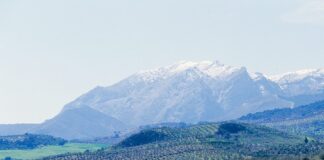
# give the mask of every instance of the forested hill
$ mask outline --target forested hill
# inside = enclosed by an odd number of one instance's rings
[[[183,160],[208,159],[248,159],[257,158],[272,159],[276,158],[291,159],[302,158],[318,154],[323,148],[323,144],[310,140],[305,140],[305,137],[292,135],[266,127],[249,124],[230,122],[224,123],[209,123],[172,128],[168,127],[145,129],[127,138],[118,144],[108,149],[95,152],[87,152],[80,154],[68,154],[45,158],[46,159],[54,159],[58,160],[69,159],[97,159],[130,160],[153,159]]]
[[[261,112],[260,112],[253,114],[249,114],[240,118],[240,120],[248,122],[265,123],[282,122],[280,121],[294,120],[311,118],[318,117],[318,116],[323,117],[324,113],[324,101],[320,101],[320,102],[313,103],[308,105],[300,106],[301,107],[291,108],[277,109]]]
[[[250,123],[261,124],[287,132],[289,132],[293,134],[304,135],[310,136],[322,141],[324,140],[324,101],[314,103],[294,108],[289,109],[279,109],[267,111],[262,112],[248,115],[240,118],[239,121]]]

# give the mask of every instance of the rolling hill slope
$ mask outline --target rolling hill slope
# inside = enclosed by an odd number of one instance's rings
[[[244,116],[239,119],[240,121],[249,123],[262,124],[267,126],[276,128],[281,130],[298,134],[311,136],[320,140],[323,140],[324,136],[324,101],[314,103],[294,108],[278,109],[261,112]]]
[[[77,159],[94,159],[131,160],[150,159],[154,160],[161,159],[175,160],[206,159],[240,159],[267,158],[271,159],[278,158],[299,158],[319,153],[323,148],[323,144],[315,142],[304,143],[304,137],[296,136],[269,128],[256,125],[230,122],[224,123],[207,123],[173,128],[167,127],[146,129],[132,135],[112,148],[91,153],[75,154],[68,154],[45,158],[46,159],[68,159],[72,158]]]

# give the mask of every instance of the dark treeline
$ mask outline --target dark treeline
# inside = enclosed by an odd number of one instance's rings
[[[51,137],[53,136],[44,135],[24,134],[25,135],[6,136],[4,136],[0,137],[0,150],[15,149],[33,149],[40,146],[53,145],[64,145],[66,142],[66,140],[59,138]]]

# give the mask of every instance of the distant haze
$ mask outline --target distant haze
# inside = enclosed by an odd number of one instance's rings
[[[250,71],[266,73],[270,75],[308,68],[324,68],[324,0],[273,0],[269,1],[251,0],[165,0],[161,1],[143,0],[134,1],[128,0],[111,1],[101,0],[57,0],[53,1],[35,0],[11,0],[9,1],[0,1],[0,123],[32,123],[41,122],[56,115],[65,104],[98,85],[108,86],[140,70],[154,68],[171,64],[181,60],[199,61],[204,60],[218,60],[223,63],[234,66],[246,66]]]

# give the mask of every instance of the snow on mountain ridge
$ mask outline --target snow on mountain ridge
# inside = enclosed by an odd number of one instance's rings
[[[321,69],[308,69],[300,70],[293,72],[289,72],[282,74],[271,76],[270,75],[270,79],[278,83],[290,83],[302,80],[303,79],[310,76],[315,77],[319,77],[324,76],[324,70],[323,68]]]
[[[141,71],[133,75],[136,77],[147,82],[153,82],[156,80],[161,79],[165,79],[178,73],[194,68],[207,75],[213,78],[223,78],[228,76],[235,72],[243,69],[244,67],[238,68],[240,67],[234,67],[225,65],[217,61],[211,62],[213,61],[203,61],[199,62],[187,61],[180,61],[180,62],[164,67],[162,67],[155,69]]]
[[[250,74],[245,67],[234,67],[225,65],[218,62],[204,61],[200,62],[182,61],[171,65],[151,70],[141,71],[114,85],[92,91],[66,106],[74,108],[81,104],[85,104],[99,111],[124,122],[134,125],[141,125],[153,123],[168,122],[186,122],[215,121],[233,119],[245,114],[275,107],[290,106],[290,103],[276,97],[276,91],[278,87],[260,73]],[[274,102],[279,105],[273,105]]]
[[[279,75],[271,76],[271,80],[278,84],[287,96],[309,95],[321,94],[324,90],[324,69],[305,69],[303,70],[296,71],[294,72],[290,72]]]

